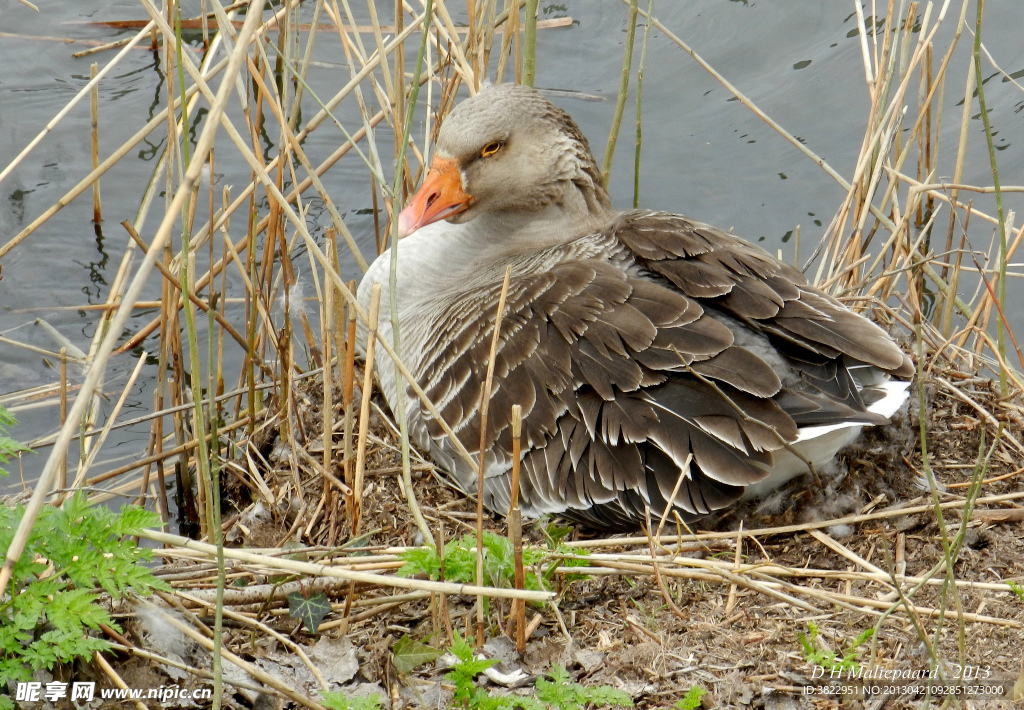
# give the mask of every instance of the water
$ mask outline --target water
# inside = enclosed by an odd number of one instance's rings
[[[729,229],[793,260],[792,230],[801,226],[803,256],[809,254],[844,197],[844,189],[749,110],[662,33],[652,29],[644,83],[641,206],[678,212]],[[852,176],[869,105],[853,3],[834,0],[790,0],[782,4],[717,0],[681,3],[660,1],[654,14],[762,109],[844,176]],[[85,307],[105,302],[128,238],[118,223],[134,218],[165,134],[161,129],[102,179],[104,223],[93,226],[90,191],[63,209],[3,260],[0,284],[0,336],[43,350],[55,350],[54,341],[34,320],[43,318],[84,350],[97,328],[98,312]],[[108,62],[113,52],[76,60],[71,54],[86,48],[85,41],[107,42],[131,35],[85,22],[144,18],[142,7],[128,0],[40,1],[38,14],[11,0],[4,1],[0,63],[9,69],[0,76],[0,168],[5,167],[87,81],[91,61]],[[599,158],[604,152],[620,76],[627,6],[606,0],[569,0],[542,4],[541,18],[572,17],[572,27],[539,31],[537,84],[576,118]],[[78,105],[0,186],[0,244],[5,243],[63,195],[91,170],[88,100]],[[164,80],[155,54],[139,48],[123,61],[100,87],[101,160],[118,147],[164,104]],[[999,77],[986,61],[983,71],[1003,184],[1024,183],[1024,91]],[[323,178],[369,260],[373,257],[371,204],[363,164],[351,153]],[[999,66],[1014,76],[1024,74],[1024,45],[1018,42],[1024,7],[1018,0],[987,0],[984,40]],[[0,341],[0,395],[58,379],[53,358]],[[953,58],[945,91],[939,165],[952,170],[971,38],[966,32]],[[331,96],[349,77],[337,36],[324,31],[318,39],[311,84],[320,96]],[[632,205],[634,119],[632,95],[620,135],[611,188],[616,205]],[[149,438],[147,425],[113,431],[93,474],[139,454]],[[18,408],[15,438],[29,441],[55,430],[58,414],[52,398]],[[988,185],[992,181],[981,121],[971,123],[965,184]],[[217,151],[216,181],[238,193],[248,179],[249,170],[229,148]],[[148,366],[130,393],[120,420],[142,415],[150,410],[156,367]],[[314,161],[323,160],[344,138],[327,124],[303,146]],[[118,394],[136,361],[127,355],[112,359],[104,391]],[[49,450],[24,458],[23,480],[31,486]],[[312,191],[310,222],[321,231],[329,222]],[[162,214],[160,197],[141,233],[148,243]],[[978,248],[988,245],[991,227],[980,224],[971,234]],[[128,324],[131,333],[153,318],[153,311],[139,310]],[[352,131],[360,126],[347,99],[339,115]],[[390,154],[393,137],[383,129],[378,136],[384,155]],[[991,197],[978,195],[974,202],[994,214]],[[21,487],[17,463],[12,477],[0,487]],[[935,44],[943,52],[953,28],[947,28]],[[154,277],[145,298],[158,298],[158,280]],[[1020,211],[1020,199],[1011,193],[1006,207]],[[357,278],[358,269],[348,262],[343,276]],[[241,326],[240,310],[227,312]]]

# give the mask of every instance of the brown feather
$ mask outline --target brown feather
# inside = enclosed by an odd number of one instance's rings
[[[526,87],[493,87],[457,107],[440,130],[438,154],[459,164],[463,186],[474,199],[452,221],[491,225],[486,229],[457,231],[455,241],[436,240],[437,248],[412,252],[438,274],[459,263],[475,265],[465,279],[414,284],[420,302],[400,307],[400,321],[420,337],[407,365],[457,437],[472,454],[480,445],[480,405],[505,263],[513,266],[495,356],[485,447],[485,502],[504,513],[510,501],[511,432],[508,413],[514,403],[523,407],[524,427],[520,500],[527,516],[556,511],[598,526],[633,527],[650,512],[656,518],[674,511],[689,519],[732,504],[747,486],[763,480],[773,465],[773,454],[798,439],[801,425],[876,423],[883,417],[867,410],[861,387],[870,403],[878,396],[872,376],[912,377],[913,363],[880,328],[809,284],[803,274],[756,246],[722,230],[669,213],[641,211],[614,214],[587,142],[569,116]],[[476,486],[476,471],[456,456],[442,426],[415,405],[409,415],[411,435],[468,491]],[[504,149],[492,160],[479,160],[481,146],[499,139]],[[386,254],[375,262],[360,288],[383,276]],[[533,219],[544,209],[568,218],[549,227]],[[386,393],[393,407],[400,388]]]

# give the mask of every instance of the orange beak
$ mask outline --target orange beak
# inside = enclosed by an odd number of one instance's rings
[[[408,204],[400,213],[398,221],[398,238],[402,238],[427,225],[450,217],[464,211],[472,204],[473,198],[465,193],[462,187],[461,172],[458,164],[454,159],[435,158],[425,180]]]

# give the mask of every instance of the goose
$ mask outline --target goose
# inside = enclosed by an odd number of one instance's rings
[[[488,87],[457,105],[442,123],[427,176],[399,216],[395,291],[390,292],[390,249],[374,260],[360,284],[357,298],[366,307],[373,284],[381,284],[383,313],[395,299],[402,360],[464,447],[479,457],[481,399],[495,322],[500,327],[484,439],[484,504],[501,515],[509,512],[512,459],[511,407],[521,404],[523,417],[519,500],[523,517],[558,514],[596,528],[627,530],[668,515],[689,522],[751,496],[762,496],[788,480],[832,459],[867,426],[886,424],[907,398],[914,363],[883,329],[810,284],[800,271],[735,235],[673,213],[614,209],[587,141],[569,115],[528,86],[505,84]],[[394,413],[403,396],[410,438],[467,494],[476,495],[478,470],[466,463],[405,381],[396,382],[394,364],[378,349],[376,366],[380,389]],[[506,307],[499,322],[497,312],[506,267],[512,267]],[[392,343],[391,319],[384,317],[377,334]]]

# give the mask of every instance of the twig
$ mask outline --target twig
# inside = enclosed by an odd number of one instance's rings
[[[258,681],[273,688],[293,701],[312,710],[325,710],[322,705],[312,701],[303,694],[294,690],[287,684],[275,676],[265,672],[259,668],[222,647],[219,652],[222,658],[229,661]],[[214,643],[171,614],[164,613],[163,620],[209,651],[214,651]]]
[[[476,533],[477,550],[476,555],[476,581],[478,586],[483,587],[483,558],[484,554],[483,535],[483,516],[485,488],[485,477],[488,436],[488,415],[495,364],[500,337],[500,333],[511,276],[511,264],[505,271],[496,311],[486,373],[481,393],[478,418],[480,430],[479,449],[479,460],[477,470]],[[482,648],[484,641],[483,637],[484,625],[484,596],[477,597],[477,625],[476,644],[478,648]]]
[[[128,690],[128,686],[120,676],[98,650],[93,653],[93,659],[116,687],[123,690]],[[138,710],[147,710],[146,705],[139,700],[134,699],[133,703]]]

